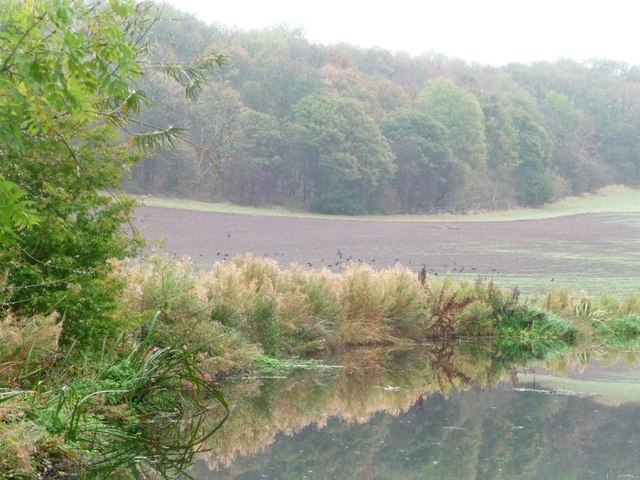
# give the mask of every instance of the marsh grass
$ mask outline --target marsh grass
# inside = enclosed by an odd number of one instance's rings
[[[382,346],[400,353],[409,344],[435,338],[492,338],[490,357],[500,365],[565,355],[580,340],[605,351],[616,346],[629,349],[640,347],[640,296],[590,298],[563,288],[551,291],[538,302],[520,298],[519,291],[500,288],[490,280],[457,283],[450,278],[437,279],[399,267],[377,270],[362,264],[351,264],[341,274],[295,266],[282,270],[274,260],[245,255],[196,273],[187,260],[175,261],[159,255],[137,264],[117,264],[115,270],[126,286],[120,299],[121,309],[115,321],[126,329],[117,340],[106,339],[100,351],[75,351],[70,345],[62,353],[56,348],[60,325],[55,316],[20,319],[5,317],[0,325],[2,361],[0,399],[0,444],[16,461],[0,463],[1,468],[15,476],[45,474],[58,468],[100,478],[170,477],[186,467],[201,443],[218,428],[227,406],[208,380],[241,371],[274,372],[292,371],[312,365],[301,359],[315,352],[333,353],[355,346]],[[444,392],[484,373],[457,361],[448,350],[431,349],[431,363],[438,366],[432,379]],[[384,357],[377,356],[368,364],[368,376],[384,369]],[[205,419],[207,401],[218,414],[217,420]]]
[[[56,342],[45,342],[35,334],[31,340],[28,354],[23,353],[25,339],[16,333],[4,337],[13,339],[14,346],[5,344],[5,350],[13,353],[12,370],[5,369],[5,383],[16,387],[0,389],[0,478],[35,478],[54,476],[61,472],[82,474],[83,478],[174,478],[189,467],[198,448],[218,427],[224,416],[218,418],[219,424],[205,428],[206,405],[213,400],[227,409],[224,399],[197,367],[197,351],[180,343],[161,347],[155,340],[163,316],[159,312],[149,324],[145,335],[140,339],[124,334],[115,342],[105,341],[101,352],[75,352],[68,350],[54,362],[42,358],[39,352],[48,353]],[[25,332],[29,331],[30,323],[25,323]]]
[[[123,270],[128,277],[125,297],[130,310],[144,316],[154,309],[162,309],[168,319],[159,325],[159,338],[180,338],[182,342],[201,344],[201,364],[211,375],[224,374],[234,368],[245,369],[263,353],[273,358],[304,355],[317,351],[329,351],[351,346],[391,345],[423,341],[432,338],[512,336],[519,341],[529,341],[529,337],[559,337],[561,341],[574,342],[577,336],[573,322],[561,322],[560,313],[539,311],[519,298],[519,291],[500,288],[491,281],[455,282],[450,278],[435,280],[424,273],[420,275],[400,266],[381,270],[360,263],[348,265],[343,273],[334,273],[326,269],[314,270],[295,265],[282,270],[274,260],[245,254],[225,263],[217,263],[208,271],[193,272],[187,260],[175,261],[162,257]],[[560,308],[561,298],[551,300]]]
[[[24,319],[20,319],[8,314],[4,319],[0,320],[0,381],[14,381],[20,384],[20,379],[34,375],[49,363],[55,361],[62,325],[58,321],[58,317],[56,313],[45,316],[40,315]]]
[[[589,297],[583,292],[577,295],[572,294],[569,288],[564,287],[548,293],[541,303],[541,307],[573,322],[580,331],[581,337],[586,339],[593,344],[601,344],[600,348],[606,349],[610,347],[635,349],[640,348],[640,295],[632,292],[621,298],[617,296],[607,295],[594,299]]]

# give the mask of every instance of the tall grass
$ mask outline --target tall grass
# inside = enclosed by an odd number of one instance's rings
[[[57,475],[57,471],[89,478],[174,478],[189,467],[198,448],[219,425],[205,427],[204,417],[210,413],[204,406],[215,400],[226,410],[225,400],[198,368],[197,350],[180,342],[160,347],[158,339],[167,344],[167,339],[157,338],[162,315],[158,314],[149,324],[143,336],[123,334],[115,344],[106,340],[100,352],[75,352],[69,349],[59,354],[56,350],[60,325],[55,323],[55,316],[30,318],[22,321],[7,317],[0,325],[3,368],[0,387],[0,478],[39,478]]]
[[[58,317],[56,313],[45,316],[36,316],[29,318],[19,319],[11,314],[0,320],[0,381],[12,382],[20,384],[20,379],[34,375],[49,363],[55,361],[58,348],[58,340],[63,326],[58,321]]]
[[[579,339],[604,347],[640,348],[640,296],[591,298],[562,289],[552,291],[538,302],[521,300],[517,290],[504,290],[489,281],[454,283],[450,278],[436,279],[399,267],[377,271],[366,265],[352,264],[341,274],[295,266],[282,270],[274,260],[245,255],[196,274],[187,260],[175,261],[161,255],[137,264],[119,264],[115,270],[126,286],[120,300],[121,309],[114,321],[125,330],[117,341],[106,340],[101,351],[58,351],[59,320],[53,315],[22,319],[3,316],[0,325],[0,447],[11,454],[11,463],[0,455],[0,473],[11,472],[14,477],[47,476],[59,466],[104,478],[150,475],[169,477],[186,467],[198,445],[218,426],[204,421],[204,406],[207,396],[224,409],[225,404],[208,382],[214,377],[273,363],[271,359],[335,351],[358,345],[403,345],[434,338],[491,337],[493,359],[502,364],[562,354]],[[454,369],[447,354],[433,353],[442,368],[436,379],[441,386],[473,376],[471,370]]]
[[[549,292],[540,304],[542,308],[568,319],[578,326],[583,337],[594,343],[599,343],[601,348],[640,348],[640,294],[631,292],[623,298],[607,295],[597,299],[590,298],[583,292],[575,296],[567,287]]]
[[[201,272],[197,277],[186,269],[187,262],[171,262],[166,259],[156,259],[145,266],[137,265],[127,271],[128,286],[125,298],[129,309],[145,314],[154,309],[161,309],[175,324],[165,326],[171,336],[185,336],[185,330],[203,332],[207,330],[216,331],[217,335],[208,335],[211,355],[218,356],[233,355],[227,348],[235,346],[224,337],[236,335],[241,349],[249,344],[260,348],[253,353],[263,352],[273,356],[307,353],[311,351],[330,350],[341,346],[381,344],[424,338],[424,325],[427,314],[424,289],[414,274],[406,269],[395,268],[377,272],[365,265],[352,265],[341,275],[325,270],[309,270],[297,265],[282,271],[274,260],[245,255],[225,264],[218,263],[209,271]]]
[[[324,269],[312,270],[297,266],[282,270],[273,259],[244,255],[195,275],[186,260],[176,262],[158,256],[150,262],[124,269],[128,286],[125,296],[127,308],[144,316],[157,309],[162,310],[167,320],[159,326],[160,338],[178,338],[187,343],[200,342],[202,366],[213,375],[224,373],[230,368],[245,368],[261,354],[283,357],[361,345],[379,345],[423,341],[429,338],[472,336],[520,335],[523,330],[530,336],[558,337],[565,341],[575,341],[574,323],[560,321],[559,317],[524,307],[516,292],[500,289],[491,282],[455,283],[450,279],[438,280],[398,267],[377,271],[367,265],[353,264],[340,274]]]

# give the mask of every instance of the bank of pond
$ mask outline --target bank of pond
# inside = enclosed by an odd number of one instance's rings
[[[23,319],[6,317],[2,324],[0,411],[0,472],[8,478],[54,478],[71,475],[99,478],[175,478],[196,462],[192,470],[198,478],[259,478],[258,472],[276,478],[326,478],[328,472],[312,474],[306,460],[339,468],[332,476],[359,478],[371,468],[370,478],[388,478],[395,471],[405,479],[431,475],[491,478],[497,472],[529,472],[536,479],[552,461],[539,452],[552,450],[551,440],[560,434],[542,422],[543,410],[573,409],[556,401],[597,401],[580,395],[544,395],[522,383],[526,370],[541,362],[565,372],[588,365],[593,358],[606,364],[618,361],[622,351],[630,362],[640,345],[640,296],[589,298],[562,287],[538,299],[522,298],[516,289],[502,289],[487,278],[466,284],[428,277],[426,267],[418,272],[399,267],[379,271],[357,263],[341,274],[295,266],[283,270],[272,260],[247,255],[196,273],[187,261],[158,256],[137,263],[113,265],[113,281],[124,284],[118,311],[113,313],[113,336],[103,336],[89,345],[58,345],[57,338],[64,323],[54,314]],[[394,433],[408,416],[423,415],[428,424],[410,427],[422,430],[455,414],[459,416],[414,445],[399,445],[402,435]],[[571,466],[582,479],[587,472],[602,450],[596,448],[588,459]],[[280,450],[239,463],[233,461],[242,454],[261,451],[271,445]],[[273,461],[288,465],[296,454],[302,459],[288,472],[278,471]],[[340,450],[340,441],[358,454],[332,458],[332,451]],[[621,440],[637,450],[640,441],[630,432]],[[523,399],[532,412],[511,413]],[[302,441],[324,447],[293,449]],[[519,415],[534,415],[525,429]],[[295,433],[305,437],[290,444],[285,439]],[[629,463],[621,460],[619,472],[628,473]],[[566,430],[567,440],[582,433]],[[503,396],[505,378],[509,387]],[[533,442],[525,449],[520,443]]]

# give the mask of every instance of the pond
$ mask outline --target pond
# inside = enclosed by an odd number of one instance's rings
[[[222,385],[232,411],[224,427],[211,438],[190,473],[196,479],[330,479],[535,478],[640,478],[640,355],[630,352],[598,352],[586,349],[551,352],[545,361],[515,356],[489,344],[456,343],[426,345],[406,350],[364,349],[347,352],[324,360],[325,368],[293,371],[289,374],[237,379]]]

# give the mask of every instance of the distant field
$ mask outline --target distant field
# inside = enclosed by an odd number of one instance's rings
[[[631,189],[621,186],[611,186],[603,189],[597,193],[578,197],[568,197],[556,203],[539,208],[522,208],[505,211],[493,212],[483,212],[453,215],[449,214],[431,215],[400,215],[378,216],[374,215],[357,217],[320,215],[306,212],[299,212],[276,208],[260,208],[221,203],[210,203],[187,200],[148,196],[138,197],[146,206],[245,215],[261,215],[298,218],[339,219],[396,222],[436,222],[503,221],[554,218],[562,216],[586,213],[640,213],[640,190]]]
[[[418,217],[399,216],[371,221],[287,215],[268,215],[259,210],[232,210],[225,214],[206,204],[180,202],[169,209],[165,200],[162,206],[146,206],[136,213],[141,231],[148,240],[165,239],[165,251],[178,257],[189,256],[196,268],[207,268],[217,261],[227,261],[234,256],[248,252],[272,258],[284,267],[296,263],[310,267],[341,271],[349,262],[365,262],[378,269],[398,264],[417,271],[425,264],[432,276],[450,275],[462,279],[489,278],[506,287],[518,287],[525,294],[538,295],[561,285],[568,285],[575,291],[586,290],[591,296],[607,293],[623,295],[631,291],[640,291],[640,192],[618,188],[597,196],[568,200],[540,211],[527,210],[485,215],[450,216],[431,221]],[[186,209],[191,205],[201,209]]]

